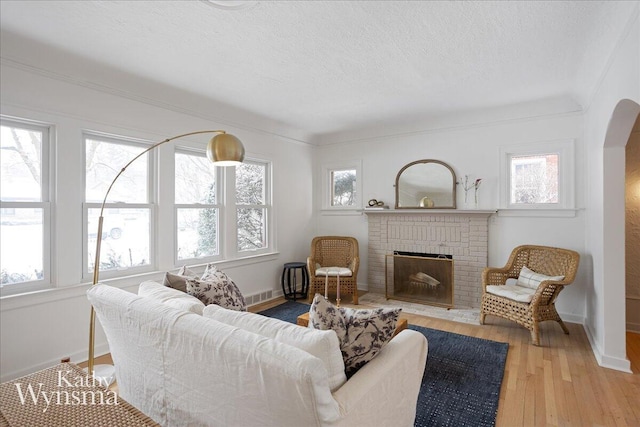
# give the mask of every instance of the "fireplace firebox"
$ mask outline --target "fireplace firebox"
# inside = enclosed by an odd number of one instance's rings
[[[385,264],[385,290],[386,298],[452,308],[454,303],[454,288],[453,259],[452,255],[395,251],[393,254],[386,255]]]

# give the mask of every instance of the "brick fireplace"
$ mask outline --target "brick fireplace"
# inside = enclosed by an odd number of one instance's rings
[[[487,266],[488,252],[488,217],[496,211],[464,210],[378,210],[366,212],[368,219],[368,291],[385,294],[385,256],[397,251],[418,252],[448,255],[452,255],[454,264],[454,303],[456,308],[479,308],[481,293],[481,272]]]

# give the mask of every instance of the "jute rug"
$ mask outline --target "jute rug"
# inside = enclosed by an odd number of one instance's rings
[[[504,372],[508,344],[471,337],[413,325],[408,327],[427,336],[429,347],[427,361],[418,400],[415,426],[494,426],[497,412],[500,390]],[[288,301],[285,303],[259,313],[264,315],[295,323],[297,316],[309,310],[309,304]]]
[[[397,307],[401,307],[405,313],[415,314],[442,319],[477,325],[479,324],[479,309],[465,308],[452,308],[450,309],[423,304],[394,300],[387,300],[383,294],[373,293],[369,292],[359,298],[359,303],[375,307],[387,307],[392,306]]]

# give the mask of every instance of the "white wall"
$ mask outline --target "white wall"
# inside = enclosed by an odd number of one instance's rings
[[[0,300],[0,378],[1,382],[55,363],[60,357],[71,355],[77,362],[85,359],[88,330],[89,306],[84,295],[87,285],[80,281],[82,173],[81,131],[86,129],[156,140],[193,130],[223,128],[241,138],[249,154],[266,156],[274,162],[274,198],[278,254],[254,264],[235,263],[224,266],[246,294],[277,288],[283,262],[305,259],[313,234],[350,234],[360,239],[362,255],[367,253],[366,215],[314,215],[322,204],[312,194],[320,195],[319,165],[345,159],[362,159],[363,199],[376,198],[393,205],[395,175],[402,166],[416,159],[431,158],[448,162],[460,176],[466,174],[483,178],[479,208],[496,208],[498,201],[498,146],[572,138],[576,140],[576,207],[587,209],[569,218],[530,218],[495,216],[490,221],[489,265],[503,265],[512,247],[521,243],[546,244],[574,249],[582,254],[580,271],[575,283],[561,294],[557,306],[568,321],[584,321],[599,363],[618,369],[628,369],[624,338],[624,260],[618,255],[624,252],[624,189],[612,190],[624,168],[624,153],[612,146],[611,156],[605,156],[604,147],[609,122],[618,103],[626,98],[640,103],[640,35],[637,6],[635,15],[611,59],[584,117],[576,114],[560,114],[557,109],[538,104],[537,113],[522,119],[509,119],[510,114],[465,115],[465,123],[440,123],[434,119],[429,126],[376,139],[372,128],[362,140],[336,135],[321,141],[326,144],[316,150],[303,143],[305,132],[299,132],[298,141],[278,135],[293,134],[282,130],[281,126],[232,109],[222,109],[196,97],[173,99],[177,90],[168,88],[156,93],[159,102],[132,95],[140,82],[115,72],[77,64],[48,49],[37,48],[2,37],[1,113],[56,124],[57,187],[54,215],[55,289]],[[67,77],[72,72],[90,79],[104,76],[124,82],[121,86],[86,84]],[[29,60],[17,57],[24,51],[59,69],[50,73],[29,65]],[[134,290],[140,278],[114,282],[125,289]],[[155,278],[162,278],[162,271],[173,268],[162,256]],[[107,350],[103,334],[97,336],[98,353]],[[142,82],[145,91],[158,89],[157,84]],[[368,267],[363,255],[363,272]],[[5,60],[13,54],[18,60]]]
[[[338,162],[342,159],[360,159],[362,163],[363,201],[375,198],[393,206],[395,201],[394,185],[397,172],[406,164],[419,159],[435,159],[443,161],[451,166],[459,177],[466,174],[483,179],[479,195],[479,209],[498,209],[499,146],[571,139],[575,140],[576,170],[576,206],[584,207],[585,176],[582,134],[582,116],[578,112],[520,119],[510,119],[478,125],[450,127],[442,130],[428,130],[378,138],[368,138],[320,146],[317,161],[320,168],[322,164]],[[519,244],[537,244],[569,248],[585,254],[585,216],[583,210],[578,210],[573,217],[514,217],[494,215],[489,219],[489,265],[500,266],[505,264],[512,249]],[[367,272],[367,215],[320,215],[318,219],[320,232],[330,232],[351,235],[359,239],[362,271]],[[591,286],[586,262],[581,267],[575,283],[563,291],[557,303],[558,309],[567,321],[584,322],[585,290]],[[359,276],[360,287],[366,288],[366,273]],[[463,200],[463,191],[458,190],[457,203],[461,208]],[[319,179],[314,194],[322,194]],[[510,115],[505,109],[505,118]]]
[[[90,307],[84,294],[88,285],[81,279],[82,240],[81,236],[83,189],[82,130],[90,130],[157,141],[186,132],[207,129],[224,129],[240,138],[244,144],[248,155],[273,161],[273,192],[276,252],[272,255],[245,261],[219,264],[234,280],[244,295],[250,295],[270,290],[276,295],[280,290],[280,278],[283,262],[306,260],[315,227],[311,191],[314,148],[310,145],[279,136],[276,125],[264,131],[207,119],[205,113],[197,116],[169,104],[149,103],[110,90],[98,88],[38,69],[3,62],[0,72],[2,92],[1,111],[5,115],[54,124],[56,176],[53,221],[56,232],[53,239],[54,289],[30,294],[2,298],[0,308],[0,352],[2,381],[51,365],[64,356],[71,356],[74,361],[86,360]],[[158,269],[156,273],[110,282],[115,285],[135,292],[140,281],[148,278],[161,280],[165,271],[174,269],[172,252],[173,222],[171,206],[161,201],[174,199],[169,181],[173,177],[160,175],[160,239]],[[159,148],[160,169],[173,163],[172,148],[168,145]],[[104,337],[100,331],[96,340],[97,354],[108,351]],[[209,136],[204,139],[190,138],[180,143],[203,147]]]
[[[586,327],[596,358],[600,365],[626,371],[631,369],[626,355],[625,322],[625,263],[624,208],[624,178],[625,158],[624,148],[640,108],[640,27],[638,20],[638,7],[637,5],[623,36],[612,55],[585,114],[584,131],[587,154],[588,181],[587,212],[587,251],[591,263],[593,286],[587,289],[587,322]]]
[[[625,29],[609,60],[582,116],[563,115],[557,111],[570,106],[538,103],[536,114],[531,114],[530,119],[512,120],[513,112],[503,112],[504,121],[496,111],[480,112],[476,118],[466,113],[461,120],[446,118],[440,123],[433,119],[423,130],[415,125],[404,130],[377,129],[385,137],[373,138],[373,129],[349,134],[325,136],[321,141],[329,144],[320,150],[318,165],[346,158],[363,158],[364,201],[373,197],[394,204],[393,185],[396,173],[403,165],[417,159],[431,158],[445,161],[453,167],[458,175],[468,174],[483,178],[480,208],[490,209],[497,207],[498,145],[553,140],[564,138],[576,138],[576,206],[585,210],[578,211],[577,218],[522,218],[498,216],[490,220],[489,265],[501,265],[514,245],[525,242],[554,245],[578,250],[582,255],[580,269],[575,283],[562,293],[557,303],[558,310],[566,320],[583,322],[599,365],[627,372],[631,367],[626,356],[625,329],[625,269],[624,198],[624,148],[635,119],[640,111],[640,26],[638,19],[640,6],[636,5]],[[361,239],[361,253],[366,254],[366,216],[321,216],[318,220],[320,229],[338,229]]]

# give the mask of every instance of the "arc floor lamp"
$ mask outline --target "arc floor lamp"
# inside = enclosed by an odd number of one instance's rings
[[[114,184],[130,165],[143,155],[168,142],[185,137],[199,134],[214,133],[218,134],[211,138],[207,146],[207,156],[212,163],[217,166],[233,166],[243,163],[245,152],[244,146],[238,138],[221,130],[202,130],[183,134],[168,138],[152,145],[137,155],[126,164],[117,174],[109,186],[106,192],[101,206],[98,227],[93,279],[92,286],[98,284],[99,280],[100,266],[100,257],[101,241],[103,222],[103,215],[108,196]],[[109,383],[114,380],[113,367],[107,365],[97,373],[94,363],[95,337],[95,311],[92,305],[91,309],[90,320],[88,366],[88,373]]]

